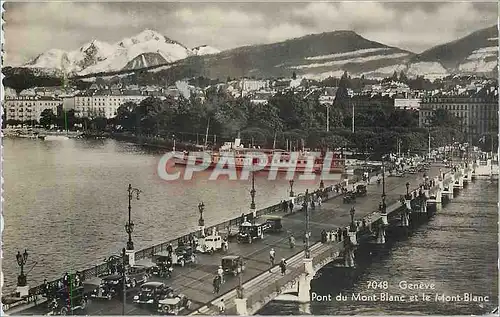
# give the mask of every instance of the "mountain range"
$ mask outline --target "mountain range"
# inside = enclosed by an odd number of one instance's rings
[[[366,39],[353,31],[336,31],[309,35],[277,43],[246,46],[224,51],[205,45],[190,49],[180,43],[152,30],[146,30],[134,36],[113,44],[93,40],[77,50],[69,52],[53,49],[41,54],[23,66],[39,73],[59,74],[64,73],[72,77],[100,75],[133,72],[137,70],[146,70],[169,78],[203,76],[210,78],[243,77],[290,77],[294,72],[299,76],[321,79],[331,76],[338,77],[345,71],[354,76],[362,76],[376,78],[388,77],[395,72],[403,71],[410,77],[421,75],[431,78],[443,77],[452,74],[470,74],[493,75],[497,74],[498,60],[498,30],[497,25],[474,32],[455,41],[436,46],[419,54]]]

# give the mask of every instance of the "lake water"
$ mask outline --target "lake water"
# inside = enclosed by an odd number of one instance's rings
[[[19,270],[15,258],[16,251],[28,249],[29,255],[27,270],[35,265],[28,275],[29,285],[34,286],[46,279],[59,278],[64,272],[87,268],[94,264],[101,263],[105,257],[118,253],[125,245],[127,238],[124,226],[128,218],[128,199],[127,188],[129,183],[143,191],[139,200],[132,201],[132,219],[135,224],[133,238],[136,250],[164,242],[193,231],[197,226],[199,215],[197,205],[203,201],[205,205],[204,219],[207,226],[221,222],[249,212],[251,180],[235,181],[224,179],[208,181],[208,172],[190,181],[164,181],[157,176],[157,163],[164,152],[112,140],[82,140],[48,141],[5,138],[4,143],[4,207],[5,230],[3,234],[3,267],[5,286],[9,289],[15,286]],[[274,204],[288,197],[289,189],[288,181],[284,178],[273,181],[267,180],[267,175],[256,174],[256,205],[258,209]],[[295,181],[294,192],[301,192],[318,187],[318,181]]]
[[[355,274],[346,283],[345,270],[330,269],[326,267],[317,274],[318,278],[312,283],[312,291],[322,295],[331,294],[334,298],[341,293],[349,298],[354,294],[372,295],[376,293],[386,292],[392,295],[406,295],[407,300],[412,295],[424,293],[431,295],[431,301],[397,302],[330,301],[310,303],[306,308],[297,304],[284,302],[272,302],[258,313],[265,315],[296,315],[305,311],[317,315],[383,315],[387,314],[398,315],[476,315],[490,313],[498,304],[498,181],[478,180],[463,191],[428,223],[423,225],[406,241],[397,241],[384,255],[374,258]],[[435,302],[435,293],[449,295],[462,295],[466,293],[489,297],[489,302]],[[420,283],[435,284],[435,290],[421,291],[403,290],[398,286],[401,281]],[[372,281],[388,281],[388,289],[383,291],[369,289],[368,283]]]

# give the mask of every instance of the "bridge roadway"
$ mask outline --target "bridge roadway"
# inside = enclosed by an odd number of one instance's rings
[[[223,255],[242,255],[246,268],[242,276],[243,283],[270,269],[269,254],[270,249],[274,248],[276,252],[276,263],[282,258],[288,258],[303,250],[303,242],[301,238],[304,234],[305,219],[302,211],[287,216],[282,220],[284,231],[291,231],[296,238],[296,248],[290,249],[288,242],[288,235],[284,232],[280,234],[267,234],[262,241],[255,240],[253,244],[240,244],[233,242],[229,244],[229,249],[225,254],[217,253],[212,255],[204,254],[198,254],[196,264],[188,264],[184,267],[175,266],[172,279],[164,279],[152,277],[151,281],[162,281],[177,291],[185,294],[194,302],[189,312],[185,310],[180,314],[187,314],[209,303],[219,296],[236,288],[238,284],[238,277],[228,276],[218,295],[213,293],[212,281],[220,264]],[[366,197],[358,198],[355,204],[344,204],[341,197],[336,197],[326,201],[322,206],[310,211],[310,220],[312,231],[311,245],[319,240],[322,229],[331,230],[341,227],[345,228],[350,222],[349,209],[354,206],[356,211],[354,219],[360,219],[376,210],[381,198],[382,184],[373,183],[367,186],[368,193]],[[402,177],[386,177],[386,200],[388,205],[393,203],[406,193],[405,183],[410,182],[410,188],[416,188],[423,179],[423,173],[419,173]],[[121,298],[114,298],[110,300],[92,299],[89,303],[86,311],[75,311],[74,314],[99,315],[122,315],[123,304]],[[147,315],[156,314],[153,310],[132,303],[133,296],[137,294],[138,288],[127,291],[126,315]],[[39,315],[47,312],[41,305],[20,312],[19,315]],[[439,167],[434,166],[427,173],[431,178],[439,174]],[[226,303],[226,307],[233,306],[233,303]]]

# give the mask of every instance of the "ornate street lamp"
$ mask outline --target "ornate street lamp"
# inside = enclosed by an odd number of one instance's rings
[[[294,181],[292,178],[289,182],[290,186],[290,197],[294,197],[293,187]]]
[[[125,225],[125,229],[128,236],[127,246],[127,250],[134,250],[134,245],[133,243],[131,234],[133,233],[134,229],[134,224],[131,220],[131,201],[133,197],[133,195],[136,195],[136,199],[139,200],[139,195],[142,191],[136,188],[132,188],[131,184],[130,183],[127,190],[128,192],[128,221]]]
[[[244,297],[242,283],[243,265],[242,260],[241,258],[238,264],[238,271],[239,269],[238,276],[238,281],[237,294],[237,298],[239,299],[243,299]]]
[[[324,188],[324,182],[321,178],[320,185],[319,186],[322,191]]]
[[[24,273],[24,267],[26,264],[28,257],[28,253],[26,249],[22,255],[19,250],[16,256],[16,258],[17,262],[21,269],[20,274],[18,277],[18,282],[17,286],[22,287],[26,286],[27,284],[27,279],[25,274]]]
[[[252,211],[256,209],[255,204],[255,192],[256,194],[255,187],[255,178],[253,170],[252,172],[252,188],[250,192],[251,196],[251,203],[250,208]]]
[[[200,204],[199,202],[198,208],[200,215],[200,217],[198,223],[201,228],[202,226],[203,228],[204,224],[203,214],[205,206],[203,202],[201,202]]]
[[[355,211],[354,205],[350,210],[351,222],[351,231],[356,231],[356,225],[354,221]]]
[[[305,195],[303,205],[305,216],[305,243],[304,248],[305,252],[305,256],[306,260],[311,258],[310,252],[310,248],[309,244],[310,244],[309,238],[310,228],[310,218],[308,208],[309,199],[309,195],[308,188],[305,193]]]
[[[409,190],[410,184],[408,181],[406,184],[407,193],[406,194],[406,195],[408,199],[410,195],[409,194]]]

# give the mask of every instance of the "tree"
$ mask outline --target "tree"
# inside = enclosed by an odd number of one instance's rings
[[[397,82],[398,80],[398,75],[396,71],[394,71],[393,76],[392,74],[391,80]]]
[[[56,123],[57,118],[52,109],[44,109],[40,115],[40,123],[43,127],[47,129],[50,128],[51,125]]]
[[[294,81],[297,77],[295,70],[292,74],[292,78]]]
[[[408,79],[406,75],[403,70],[400,73],[399,77],[399,81],[403,83],[408,83]]]
[[[430,122],[431,126],[436,127],[440,127],[459,128],[461,124],[461,120],[445,109],[436,109],[433,113],[430,119]]]

